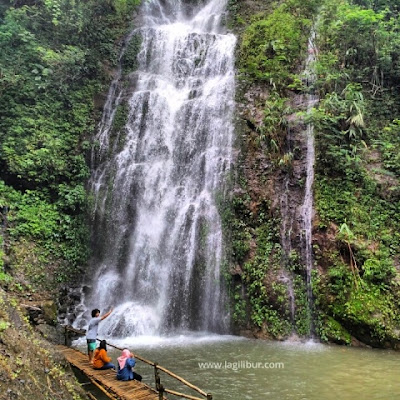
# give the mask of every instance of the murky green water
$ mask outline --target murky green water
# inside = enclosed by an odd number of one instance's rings
[[[202,336],[181,336],[168,339],[152,338],[132,338],[125,340],[108,340],[122,347],[127,346],[132,351],[150,360],[157,362],[208,392],[212,393],[215,400],[262,400],[266,399],[283,400],[351,400],[400,399],[400,354],[392,351],[350,348],[338,346],[329,346],[312,343],[281,343],[241,339],[234,337]],[[153,369],[138,361],[136,371],[142,374],[145,382],[154,385]],[[178,385],[162,373],[162,381],[166,387],[195,395],[195,393]],[[109,353],[115,362],[119,353],[109,348]],[[212,363],[208,365],[199,363]]]

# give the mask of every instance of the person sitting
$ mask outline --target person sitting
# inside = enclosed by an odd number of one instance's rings
[[[142,381],[142,376],[133,371],[133,367],[135,366],[136,362],[132,353],[128,349],[124,349],[121,356],[117,358],[118,362],[118,371],[116,377],[119,380],[126,381],[131,380],[135,380]]]
[[[107,354],[107,350],[106,341],[101,339],[99,347],[95,350],[93,357],[93,368],[98,370],[115,369],[115,365],[111,363],[111,359]]]

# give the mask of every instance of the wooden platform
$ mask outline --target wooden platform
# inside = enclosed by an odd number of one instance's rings
[[[117,399],[124,400],[159,400],[159,395],[156,390],[145,384],[136,380],[130,381],[120,381],[116,379],[116,372],[112,370],[96,370],[89,364],[87,355],[81,352],[71,348],[63,346],[57,346],[58,350],[65,355],[68,362],[80,370],[90,379],[95,382],[107,391],[112,396]]]

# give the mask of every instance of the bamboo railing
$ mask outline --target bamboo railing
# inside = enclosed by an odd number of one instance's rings
[[[191,400],[203,400],[205,399],[178,392],[170,389],[166,389],[161,383],[159,371],[161,371],[193,390],[197,392],[207,400],[212,400],[212,395],[202,390],[176,374],[170,371],[166,368],[161,366],[157,363],[146,359],[140,356],[135,353],[134,355],[135,359],[139,360],[145,363],[154,368],[155,388],[159,395],[159,399],[162,400],[164,399],[164,393],[167,393],[176,396],[182,397]],[[64,326],[65,341],[65,345],[69,347],[70,345],[70,338],[69,331],[79,335],[85,335],[86,331],[84,330],[78,330],[68,325]],[[107,346],[109,346],[118,350],[122,351],[124,349],[107,342]],[[101,339],[96,339],[99,341]]]

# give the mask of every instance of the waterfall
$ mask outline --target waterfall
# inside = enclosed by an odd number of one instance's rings
[[[314,140],[314,127],[312,123],[305,123],[303,118],[299,118],[298,114],[294,113],[288,117],[289,124],[286,139],[286,147],[285,151],[293,157],[292,171],[281,178],[277,184],[277,189],[280,194],[279,203],[282,220],[280,228],[280,235],[283,253],[282,263],[283,267],[278,279],[287,286],[288,309],[293,328],[293,334],[305,335],[307,330],[313,334],[313,307],[312,278],[313,260],[312,237],[313,201],[314,165],[315,161]],[[299,108],[309,114],[319,99],[314,92],[314,88],[316,80],[315,69],[315,64],[317,57],[316,36],[315,27],[310,33],[302,79],[305,89],[302,94],[295,95],[293,101]],[[308,307],[303,307],[306,300]],[[310,321],[304,325],[303,321]]]
[[[224,31],[223,21],[227,0],[213,0],[196,5],[177,0],[148,0],[141,6],[142,26],[129,35],[121,52],[119,68],[109,90],[92,157],[94,167],[91,179],[91,187],[94,200],[93,244],[94,254],[80,313],[75,322],[76,326],[86,326],[91,308],[99,308],[103,312],[114,306],[114,313],[101,324],[101,334],[109,336],[124,336],[160,334],[182,330],[225,331],[227,322],[227,312],[224,308],[224,291],[221,283],[222,229],[216,198],[224,193],[224,182],[232,161],[234,94],[234,62],[235,36]],[[141,36],[141,46],[137,57],[138,69],[130,78],[131,91],[125,89],[122,80],[121,58],[134,33]],[[118,110],[123,104],[127,105],[126,125],[118,134],[112,131]]]
[[[310,331],[312,336],[314,330],[312,314],[313,310],[312,276],[313,262],[312,237],[313,201],[314,166],[315,160],[314,135],[314,124],[308,123],[306,129],[306,176],[304,200],[301,209],[302,234],[301,241],[303,253],[303,258],[306,268],[306,279],[307,295],[310,317]],[[306,62],[305,70],[304,74],[308,90],[306,98],[307,113],[309,113],[314,105],[318,102],[318,98],[314,93],[313,87],[316,79],[314,68],[317,55],[317,50],[315,42],[316,36],[315,29],[312,29],[308,43],[308,56]]]

